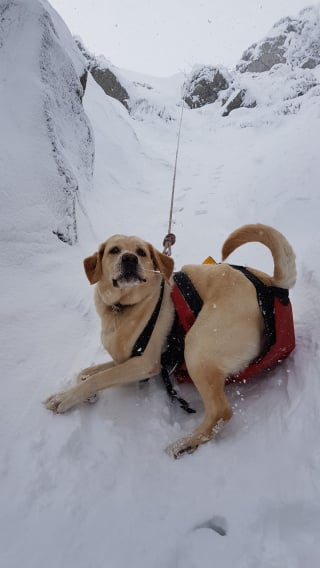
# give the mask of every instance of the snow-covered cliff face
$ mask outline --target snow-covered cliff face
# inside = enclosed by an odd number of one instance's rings
[[[78,201],[91,184],[94,148],[91,127],[82,106],[83,88],[86,69],[86,63],[64,23],[45,0],[8,0],[1,2],[0,27],[0,66],[1,70],[0,97],[1,129],[5,136],[1,136],[0,146],[2,205],[8,213],[0,229],[7,240],[34,241],[51,239],[53,232],[62,240],[70,244],[76,242],[78,237],[77,216]]]

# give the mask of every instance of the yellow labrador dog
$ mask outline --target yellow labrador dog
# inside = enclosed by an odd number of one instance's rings
[[[142,380],[159,374],[161,369],[161,355],[174,318],[174,308],[170,293],[174,260],[158,251],[150,244],[134,236],[114,235],[101,245],[98,251],[84,260],[85,272],[91,284],[95,284],[95,302],[97,311],[101,319],[101,332],[102,344],[112,357],[111,362],[90,367],[81,371],[74,386],[47,399],[46,404],[47,408],[57,413],[62,413],[93,396],[96,392],[113,386]],[[187,265],[182,269],[192,281],[203,301],[203,306],[194,324],[186,335],[184,357],[188,372],[200,394],[204,405],[204,418],[194,432],[171,446],[170,451],[176,458],[187,451],[192,451],[212,438],[218,425],[230,419],[233,413],[224,391],[226,377],[236,374],[243,369],[260,354],[264,340],[264,322],[258,305],[255,287],[242,273],[225,263],[213,265]],[[270,248],[274,261],[274,275],[270,276],[258,270],[251,271],[267,285],[290,289],[294,285],[296,277],[295,256],[289,243],[281,233],[267,225],[255,224],[241,227],[232,233],[223,245],[222,254],[223,261],[239,246],[249,242],[259,242]],[[161,307],[149,341],[142,355],[132,357],[133,346],[148,323],[157,303],[165,281]]]

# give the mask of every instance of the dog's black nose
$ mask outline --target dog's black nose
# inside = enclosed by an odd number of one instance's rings
[[[122,257],[122,262],[125,264],[129,264],[134,266],[137,265],[138,261],[138,257],[134,254],[129,253],[125,253]]]

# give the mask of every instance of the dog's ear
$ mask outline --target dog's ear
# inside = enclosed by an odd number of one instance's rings
[[[92,255],[84,259],[84,266],[85,272],[90,283],[90,284],[94,284],[98,282],[101,278],[102,274],[102,259],[104,252],[105,245],[103,243],[99,248],[99,250]]]
[[[155,269],[159,271],[165,278],[167,280],[169,280],[172,274],[174,266],[174,262],[172,258],[160,252],[151,245],[149,245],[151,251],[151,255],[154,265]]]

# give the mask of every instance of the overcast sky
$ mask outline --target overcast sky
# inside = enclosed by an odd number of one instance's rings
[[[98,55],[103,53],[115,66],[158,76],[167,76],[179,71],[188,72],[194,63],[220,63],[230,67],[237,62],[245,48],[255,41],[261,39],[278,19],[288,15],[295,16],[305,6],[318,3],[301,0],[65,0],[50,0],[51,4],[61,15],[74,35],[79,35],[90,50]]]

